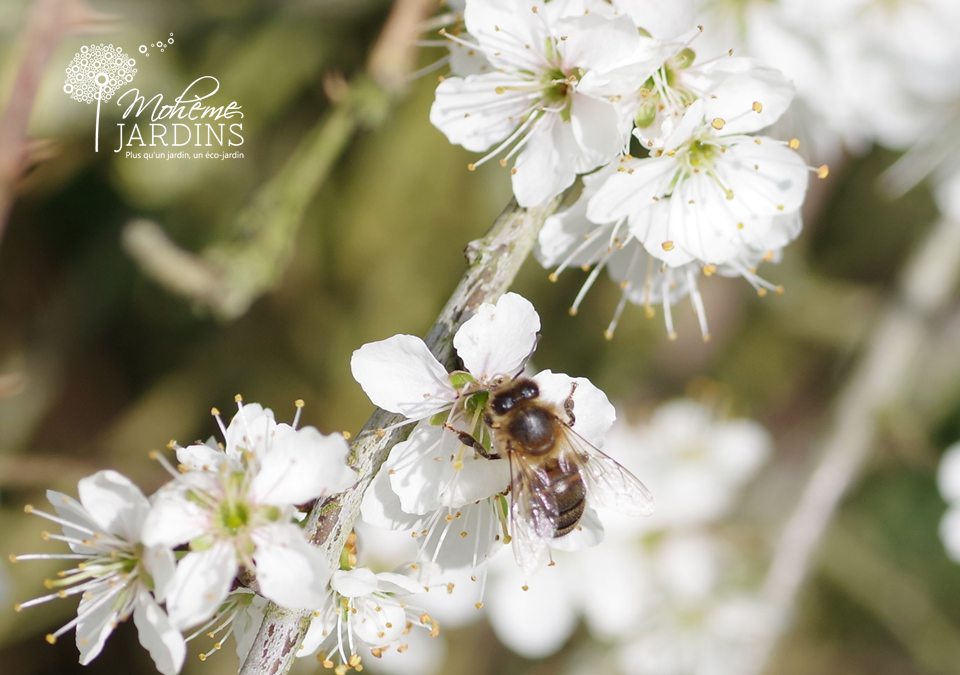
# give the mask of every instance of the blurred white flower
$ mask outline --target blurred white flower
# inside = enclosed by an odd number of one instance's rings
[[[614,452],[620,450],[626,465],[642,475],[659,502],[657,511],[648,519],[628,521],[635,531],[651,531],[714,522],[726,516],[735,503],[741,489],[754,475],[771,453],[772,442],[768,432],[758,423],[748,419],[722,419],[706,406],[689,399],[680,399],[660,405],[643,428],[616,424],[609,434],[607,448]],[[642,452],[628,452],[632,448],[643,448]]]
[[[701,603],[665,603],[658,612],[647,617],[644,630],[638,631],[634,638],[619,648],[620,665],[624,675],[739,675],[747,670],[751,654],[750,650],[761,638],[769,622],[765,605],[754,596],[741,594],[706,600]]]
[[[347,444],[340,434],[324,436],[313,427],[299,428],[274,422],[273,413],[256,404],[244,405],[238,400],[238,412],[226,429],[218,417],[226,443],[224,450],[202,444],[176,448],[179,462],[188,469],[158,492],[144,526],[145,544],[173,546],[189,542],[191,551],[179,562],[166,599],[172,623],[180,627],[195,625],[212,617],[227,595],[240,567],[256,574],[261,594],[284,607],[311,608],[323,602],[330,573],[329,564],[319,549],[309,544],[295,519],[296,506],[345,489],[355,482],[355,475],[346,464]]]
[[[61,525],[63,536],[46,534],[45,538],[63,541],[71,548],[72,554],[36,554],[12,556],[12,560],[69,560],[74,566],[44,584],[56,592],[16,605],[17,611],[54,599],[80,595],[77,617],[46,637],[51,644],[60,636],[75,627],[81,665],[88,665],[101,651],[105,642],[117,624],[133,615],[141,643],[150,653],[159,671],[166,675],[180,672],[186,653],[185,640],[160,606],[174,572],[174,557],[170,546],[143,541],[142,536],[150,504],[141,492],[129,479],[114,471],[101,471],[78,482],[79,502],[59,492],[47,491],[47,497],[56,510],[56,516],[27,507],[27,512],[36,514]]]
[[[960,441],[950,446],[945,452],[941,459],[937,475],[938,487],[943,498],[948,504],[948,509],[942,518],[939,529],[940,535],[948,554],[954,560],[960,563]]]

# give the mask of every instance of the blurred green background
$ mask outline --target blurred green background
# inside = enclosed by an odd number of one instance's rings
[[[292,231],[290,258],[259,244],[264,225],[237,223],[258,189],[278,173],[295,149],[329,110],[330,75],[359,73],[390,9],[387,0],[96,2],[96,8],[119,19],[109,33],[67,37],[55,47],[32,109],[29,136],[47,141],[43,156],[14,187],[16,196],[0,246],[0,620],[0,672],[13,674],[155,672],[131,625],[122,625],[95,663],[81,670],[71,634],[52,647],[42,639],[76,612],[72,600],[14,613],[12,604],[43,594],[42,579],[58,568],[36,563],[8,564],[5,555],[57,549],[39,538],[44,522],[23,515],[23,504],[45,505],[46,488],[75,494],[77,479],[104,468],[117,468],[150,492],[167,476],[146,454],[174,438],[186,443],[215,433],[210,407],[230,411],[235,393],[274,409],[279,419],[293,418],[295,398],[305,399],[304,421],[326,431],[360,429],[372,407],[348,372],[351,352],[362,344],[398,333],[425,334],[464,269],[464,245],[483,234],[510,198],[509,176],[494,163],[468,173],[469,154],[451,145],[427,120],[436,75],[416,79],[401,98],[379,100],[353,135]],[[876,191],[876,177],[897,157],[879,149],[834,167],[830,179],[812,184],[805,231],[779,264],[760,271],[787,291],[760,299],[745,282],[714,277],[702,283],[713,339],[704,345],[686,300],[676,311],[680,340],[667,342],[661,318],[645,320],[641,308],[628,308],[612,342],[602,336],[619,298],[615,286],[599,280],[576,318],[566,312],[585,276],[575,269],[552,285],[534,260],[528,262],[513,289],[531,299],[544,320],[536,365],[589,378],[608,393],[624,417],[639,418],[659,400],[683,394],[696,377],[719,381],[735,412],[764,422],[776,439],[776,456],[743,505],[742,521],[773,539],[813,461],[809,449],[832,415],[833,396],[848,375],[906,256],[938,215],[924,186],[892,202]],[[795,627],[777,653],[771,673],[950,673],[925,654],[956,655],[960,646],[960,567],[946,558],[936,530],[945,507],[936,490],[935,469],[941,449],[960,437],[960,381],[905,392],[910,405],[888,411],[866,475],[842,509],[813,582],[804,594]],[[243,160],[138,161],[114,154],[120,109],[110,101],[101,110],[100,153],[92,152],[95,106],[72,101],[62,91],[62,68],[82,44],[118,44],[139,61],[135,87],[171,98],[200,75],[217,76],[225,103],[235,99],[243,111]],[[135,217],[153,220],[182,248],[197,253],[217,246],[277,280],[239,318],[227,319],[156,284],[123,249],[122,231]],[[488,626],[445,632],[451,648],[443,673],[555,673],[585,633],[549,662],[533,663],[498,648]],[[30,2],[6,0],[0,8],[3,101],[8,99],[23,51]],[[946,341],[925,368],[956,368],[958,316],[932,328]],[[231,673],[237,667],[230,648],[201,665],[197,658],[194,644],[184,672]],[[174,33],[175,43],[163,53],[135,54],[138,46]],[[919,609],[921,619],[897,620],[902,604]],[[440,56],[426,50],[418,55],[420,67]]]

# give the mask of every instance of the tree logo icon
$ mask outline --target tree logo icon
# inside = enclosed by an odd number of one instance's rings
[[[123,85],[131,83],[136,72],[135,61],[122,51],[120,47],[100,44],[98,45],[83,46],[66,68],[67,76],[62,90],[75,100],[88,103],[97,100],[97,117],[95,139],[95,149],[98,153],[100,103],[109,99]]]

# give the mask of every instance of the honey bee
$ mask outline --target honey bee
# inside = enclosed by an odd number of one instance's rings
[[[523,376],[500,383],[490,390],[483,418],[491,433],[495,452],[486,452],[487,458],[496,459],[506,454],[510,464],[510,517],[515,556],[519,565],[530,575],[548,561],[550,542],[571,532],[576,528],[588,504],[612,508],[628,515],[649,515],[653,508],[653,499],[646,487],[626,469],[586,441],[571,428],[575,422],[573,395],[578,384],[574,383],[561,411],[558,406],[543,399],[536,381]]]

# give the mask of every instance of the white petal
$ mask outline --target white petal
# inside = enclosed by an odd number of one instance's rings
[[[949,509],[942,518],[939,527],[939,533],[945,547],[950,558],[956,562],[960,562],[960,508],[953,507]]]
[[[714,591],[719,570],[718,552],[716,542],[707,535],[697,534],[672,534],[660,543],[655,562],[655,566],[660,583],[669,591],[670,595],[680,600],[690,600],[705,599]]]
[[[394,530],[415,531],[421,531],[422,518],[420,515],[408,514],[403,511],[399,497],[392,488],[388,467],[384,466],[378,473],[364,494],[361,506],[361,516],[363,521],[377,527]]]
[[[270,452],[261,458],[261,467],[251,484],[250,496],[257,504],[270,504],[279,506],[303,504],[319,497],[343,491],[356,482],[356,474],[345,464],[349,446],[341,434],[322,435],[315,427],[307,427],[296,430],[281,424],[276,430]]]
[[[482,2],[473,2],[465,3],[464,20],[468,32],[479,40],[480,44],[495,47],[503,44],[500,27],[509,26],[511,35],[518,42],[532,45],[531,51],[538,57],[547,33],[542,18],[533,12],[535,6],[542,12],[544,8],[544,3],[536,0],[486,0]],[[494,63],[499,64],[507,60],[494,58]]]
[[[610,162],[618,153],[623,144],[624,139],[619,127],[618,111],[609,102],[574,93],[571,97],[571,110],[570,121],[571,131],[580,151],[573,167],[577,173],[585,173]]]
[[[276,426],[273,412],[269,409],[265,409],[256,403],[242,405],[229,424],[226,434],[226,455],[236,461],[241,459],[243,449],[259,454],[265,451],[269,444]]]
[[[624,170],[614,172],[609,175],[590,200],[587,209],[587,216],[590,221],[597,223],[612,223],[628,217],[632,219],[638,214],[657,205],[668,191],[677,169],[676,161],[671,157],[665,155],[639,160],[629,160],[619,165]],[[637,235],[641,241],[645,241],[641,233]]]
[[[80,619],[76,627],[76,644],[80,654],[79,663],[83,665],[87,665],[100,654],[105,643],[119,619],[117,612],[113,609],[112,601],[104,602],[90,611],[90,607],[102,600],[102,595],[98,594],[88,598],[84,596],[81,600],[78,607],[78,615]]]
[[[321,551],[307,542],[301,529],[294,525],[278,524],[267,527],[258,528],[251,534],[256,546],[254,553],[257,577],[261,592],[265,597],[286,608],[316,608],[322,604],[327,594],[327,586],[331,572],[328,562]]]
[[[236,652],[240,663],[244,663],[263,622],[264,613],[268,600],[256,594],[238,589],[234,594],[243,594],[249,598],[244,600],[250,604],[241,606],[233,623],[234,627],[234,638],[236,642]]]
[[[177,449],[177,461],[191,470],[198,471],[217,471],[221,465],[228,461],[227,454],[219,449],[203,444],[195,444],[189,446]]]
[[[172,580],[176,570],[175,556],[170,548],[163,546],[152,546],[145,549],[142,560],[145,568],[153,580],[153,591],[159,603],[164,601],[167,589]]]
[[[663,152],[674,150],[692,138],[694,134],[704,124],[713,121],[704,119],[704,103],[703,99],[696,99],[686,110],[676,127],[666,135],[663,141]]]
[[[439,411],[456,399],[457,393],[449,383],[448,374],[420,338],[408,335],[397,335],[382,341],[366,344],[354,352],[351,361],[351,369],[354,377],[374,404],[386,410],[401,414],[412,419],[427,417]]]
[[[601,230],[600,226],[587,219],[587,205],[597,190],[609,176],[616,172],[616,166],[612,164],[592,174],[583,177],[584,188],[576,202],[568,208],[547,218],[538,236],[537,248],[535,252],[538,261],[545,267],[554,267],[572,255],[567,263],[571,267],[595,263],[609,247],[608,230]]]
[[[403,513],[427,515],[444,507],[456,509],[501,492],[509,484],[509,468],[506,460],[489,460],[477,457],[469,450],[465,451],[455,434],[422,422],[406,441],[395,446],[384,468],[387,472],[392,490],[398,496]],[[462,454],[463,469],[456,469],[456,460]]]
[[[159,672],[163,675],[174,675],[180,672],[186,656],[186,644],[180,631],[173,627],[167,615],[153,599],[147,591],[142,591],[134,610],[133,618],[138,630],[139,640],[142,646],[148,650]]]
[[[771,68],[762,67],[751,59],[741,58],[737,59],[722,59],[714,63],[728,67],[735,63],[741,64],[744,70],[728,77],[718,86],[710,90],[705,100],[705,116],[709,121],[718,118],[724,120],[723,134],[728,135],[753,133],[773,124],[788,108],[794,96],[794,88],[791,82],[780,72]],[[754,103],[761,104],[761,113],[753,112]]]
[[[486,382],[499,375],[513,376],[520,370],[536,346],[541,321],[532,304],[521,296],[514,293],[505,293],[495,304],[485,303],[478,308],[477,313],[461,326],[454,337],[453,344],[466,369],[479,381]]]
[[[489,591],[490,598],[486,606],[494,630],[501,641],[514,651],[528,658],[541,658],[557,652],[572,633],[576,625],[576,617],[570,598],[571,580],[566,577],[559,565],[546,568],[532,580],[525,584],[522,570],[513,566],[513,571],[502,570],[506,573],[494,580]],[[529,590],[520,590],[525,585]]]
[[[482,152],[508,137],[518,126],[530,102],[526,94],[496,93],[505,90],[509,92],[528,89],[529,83],[515,76],[498,72],[491,72],[462,78],[456,77],[447,78],[437,87],[435,100],[430,110],[430,122],[440,130],[452,144],[459,145],[472,152]]]
[[[210,549],[200,552],[195,551],[187,554],[178,564],[174,578],[168,590],[166,604],[170,620],[173,626],[182,629],[197,625],[213,616],[227,595],[238,569],[234,547],[229,542],[217,541]]]
[[[105,532],[118,535],[130,543],[138,542],[142,523],[150,507],[149,502],[136,485],[118,472],[109,470],[99,472],[78,482],[78,490],[80,501],[91,516]]]
[[[643,28],[652,36],[660,40],[670,40],[676,38],[693,27],[695,19],[695,8],[692,0],[616,0],[615,5],[630,16],[639,28]]]
[[[422,545],[425,556],[436,559],[436,563],[445,583],[447,579],[449,570],[467,570],[472,573],[486,561],[491,558],[505,546],[499,536],[501,532],[501,523],[497,518],[496,505],[489,500],[485,499],[477,503],[470,503],[456,509],[461,515],[448,522],[434,528],[427,543]],[[424,585],[431,585],[441,582],[439,578],[424,579]],[[439,547],[439,553],[434,553]]]
[[[563,69],[607,70],[619,65],[636,54],[641,41],[635,26],[632,21],[624,17],[610,18],[602,16],[597,11],[577,16],[561,18],[554,23],[553,32],[563,37],[557,51],[562,55],[562,65]]]
[[[729,421],[719,426],[714,432],[710,445],[714,465],[723,477],[736,483],[743,483],[751,478],[770,454],[772,447],[772,440],[768,432],[762,426],[751,420],[740,419]]]
[[[493,68],[481,49],[467,46],[459,42],[452,42],[448,43],[450,71],[454,76],[463,77],[491,72]],[[464,41],[472,44],[476,43],[475,38],[467,33],[462,33],[459,37]]]
[[[332,631],[336,629],[336,609],[329,606],[329,599],[320,614],[314,616],[296,654],[298,658],[308,656],[317,652],[327,639]]]
[[[572,429],[587,442],[596,447],[602,447],[605,436],[616,418],[616,411],[603,392],[585,378],[572,378],[567,375],[546,370],[540,372],[533,378],[539,386],[541,398],[551,403],[560,410],[564,410],[564,403],[573,391],[574,414],[575,420]],[[575,382],[576,390],[572,390]]]
[[[955,502],[960,501],[960,443],[955,443],[946,450],[941,459],[937,474],[937,480],[940,492],[945,500],[951,502]]]
[[[162,546],[173,547],[190,541],[206,533],[211,527],[211,515],[193,501],[188,500],[185,493],[179,490],[162,488],[155,496],[151,508],[144,521],[141,534],[142,542],[147,546]]]
[[[594,509],[587,506],[576,528],[562,537],[553,540],[550,545],[552,549],[560,551],[577,551],[599,545],[603,541],[605,532],[603,525]]]
[[[406,575],[390,572],[376,574],[378,591],[396,594],[413,594],[420,593],[424,590],[421,585]]]
[[[390,601],[378,601],[372,598],[362,598],[355,601],[356,614],[351,614],[349,620],[351,629],[360,640],[368,645],[375,646],[385,646],[401,637],[405,629],[407,620],[404,609]]]
[[[547,112],[543,115],[528,133],[526,144],[520,152],[514,165],[511,180],[515,197],[520,207],[531,208],[541,205],[573,184],[579,167],[590,164],[582,155],[582,150],[577,143],[570,123],[562,121],[559,114]]]
[[[366,595],[370,595],[376,591],[378,586],[377,575],[368,568],[358,568],[350,570],[335,570],[330,579],[330,587],[344,597],[353,598]]]
[[[730,203],[730,208],[739,208],[754,216],[773,216],[798,210],[803,205],[809,177],[809,172],[804,161],[797,152],[775,140],[764,137],[743,139],[728,145],[722,161],[718,161],[716,167],[718,175],[733,192],[734,196]]]
[[[60,518],[75,524],[84,529],[82,530],[66,525],[61,525],[64,536],[80,541],[90,539],[90,532],[97,532],[101,530],[101,526],[95,522],[80,503],[68,495],[52,490],[48,490],[46,496]],[[72,551],[76,553],[89,554],[96,553],[98,549],[70,542],[69,545]]]

